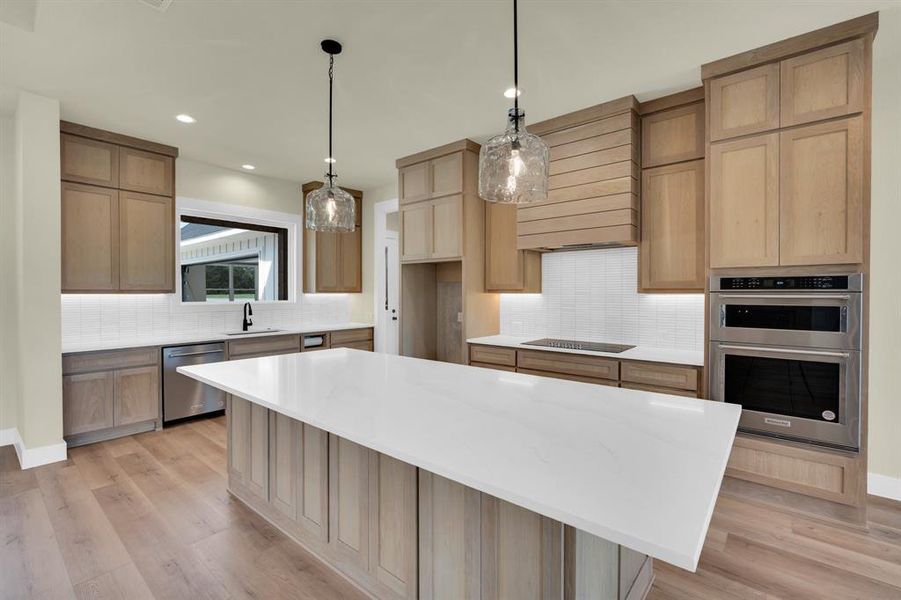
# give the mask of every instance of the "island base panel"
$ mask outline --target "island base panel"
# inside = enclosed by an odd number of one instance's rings
[[[431,473],[234,396],[227,397],[229,492],[367,594],[379,599],[461,600],[642,600],[648,592],[653,579],[652,561],[649,557],[463,485]]]

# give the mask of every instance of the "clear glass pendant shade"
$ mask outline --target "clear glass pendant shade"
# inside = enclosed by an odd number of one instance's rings
[[[330,178],[322,187],[312,191],[306,196],[305,219],[306,228],[317,231],[342,233],[355,231],[355,218],[356,204],[352,195],[339,187],[335,186]]]
[[[508,114],[508,126],[503,134],[493,137],[481,147],[479,165],[479,195],[486,201],[502,203],[523,204],[546,200],[548,195],[548,176],[549,154],[547,146],[540,137],[527,132],[524,123],[524,112],[520,109],[518,114],[512,108]]]

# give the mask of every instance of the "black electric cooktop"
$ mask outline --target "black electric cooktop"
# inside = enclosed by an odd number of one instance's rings
[[[573,340],[549,338],[543,338],[537,340],[522,342],[526,345],[530,345],[554,348],[590,351],[595,352],[620,353],[635,347],[631,345],[616,344]]]

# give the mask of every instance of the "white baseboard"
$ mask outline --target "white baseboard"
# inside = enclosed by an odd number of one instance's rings
[[[867,489],[869,494],[899,501],[901,501],[901,478],[894,478],[889,476],[873,473],[868,473],[868,478]]]
[[[34,448],[26,448],[17,428],[0,430],[0,446],[14,445],[21,469],[27,469],[66,460],[67,456],[67,444],[63,442]]]

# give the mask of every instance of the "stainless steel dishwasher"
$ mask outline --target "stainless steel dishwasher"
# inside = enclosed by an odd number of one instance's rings
[[[182,418],[223,410],[225,406],[225,392],[176,372],[176,367],[225,361],[225,343],[208,343],[183,346],[167,347],[163,348],[163,417],[164,424]]]

